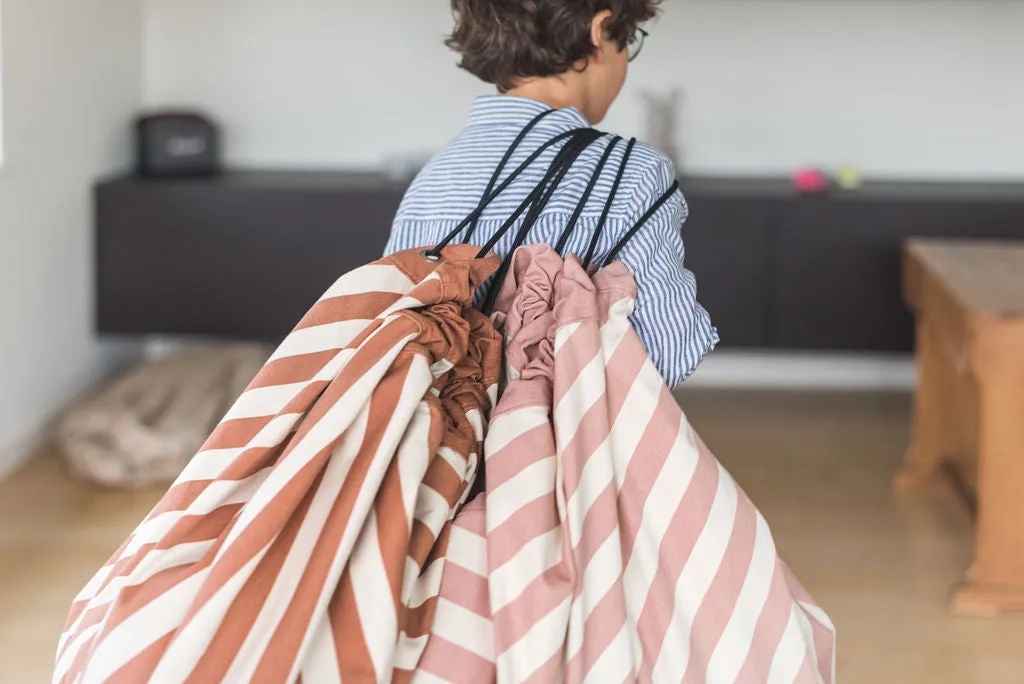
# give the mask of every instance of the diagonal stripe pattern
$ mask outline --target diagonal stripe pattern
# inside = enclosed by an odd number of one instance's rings
[[[59,647],[53,682],[414,682],[426,684],[632,682],[835,684],[835,629],[779,557],[765,520],[692,429],[628,322],[636,299],[633,276],[619,263],[589,275],[572,256],[564,261],[546,245],[518,250],[492,322],[467,304],[497,266],[495,258],[476,260],[473,247],[450,247],[436,264],[414,251],[399,253],[339,278],[281,345],[165,497],[75,599]],[[486,492],[466,503],[481,452],[486,454]],[[496,401],[502,339],[504,334],[506,389]]]
[[[589,276],[573,256],[564,261],[547,246],[520,248],[500,300],[495,321],[505,334],[508,385],[496,407],[486,439],[486,492],[461,511],[451,531],[435,620],[415,680],[432,684],[595,682],[833,684],[835,680],[835,629],[779,557],[766,521],[689,425],[628,322],[636,298],[632,275],[618,263]]]
[[[143,682],[410,682],[418,666],[434,617],[449,539],[462,533],[451,524],[473,481],[500,370],[501,340],[490,320],[469,306],[476,288],[497,268],[497,258],[475,259],[475,247],[451,247],[437,264],[412,251],[397,254],[342,276],[310,310],[252,382],[164,498],[74,600],[58,649],[54,683]]]

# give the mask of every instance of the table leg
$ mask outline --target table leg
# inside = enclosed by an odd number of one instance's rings
[[[1003,372],[988,372],[979,377],[980,415],[979,420],[978,505],[974,564],[966,584],[956,591],[953,604],[955,612],[986,614],[1024,610],[1024,378],[1003,368]]]
[[[911,445],[908,449],[903,467],[895,474],[896,487],[911,487],[932,481],[939,475],[944,451],[949,446],[946,442],[950,383],[950,370],[943,356],[941,345],[933,328],[922,314],[918,319],[916,331],[916,356],[917,378],[914,403],[914,414]]]

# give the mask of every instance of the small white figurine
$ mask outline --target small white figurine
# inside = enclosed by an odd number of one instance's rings
[[[645,106],[644,140],[648,143],[658,148],[672,160],[676,167],[677,171],[681,170],[681,151],[678,138],[681,125],[679,119],[679,110],[684,100],[684,92],[678,88],[674,88],[666,92],[657,93],[648,91],[640,94]]]

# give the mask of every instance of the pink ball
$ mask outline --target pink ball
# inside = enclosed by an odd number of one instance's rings
[[[820,193],[826,191],[829,186],[829,180],[827,176],[820,171],[813,169],[805,169],[795,173],[793,177],[793,183],[795,188],[802,193]]]

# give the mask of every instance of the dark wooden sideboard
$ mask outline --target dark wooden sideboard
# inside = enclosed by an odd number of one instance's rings
[[[318,295],[342,273],[379,256],[406,183],[375,174],[299,172],[233,172],[214,179],[146,180],[127,176],[99,184],[96,190],[97,325],[100,333],[194,335],[263,339],[282,338]],[[870,351],[909,351],[913,345],[913,325],[900,297],[900,247],[910,236],[1024,239],[1024,184],[912,183],[872,183],[860,190],[808,197],[795,194],[785,180],[682,178],[681,183],[690,205],[690,219],[684,227],[688,266],[698,275],[699,299],[709,309],[727,347]]]
[[[99,184],[96,193],[97,330],[102,333],[129,334],[204,335],[256,339],[277,339],[287,334],[305,311],[342,273],[381,256],[392,219],[407,184],[377,176],[342,173],[229,173],[214,179],[152,180],[126,177]]]

